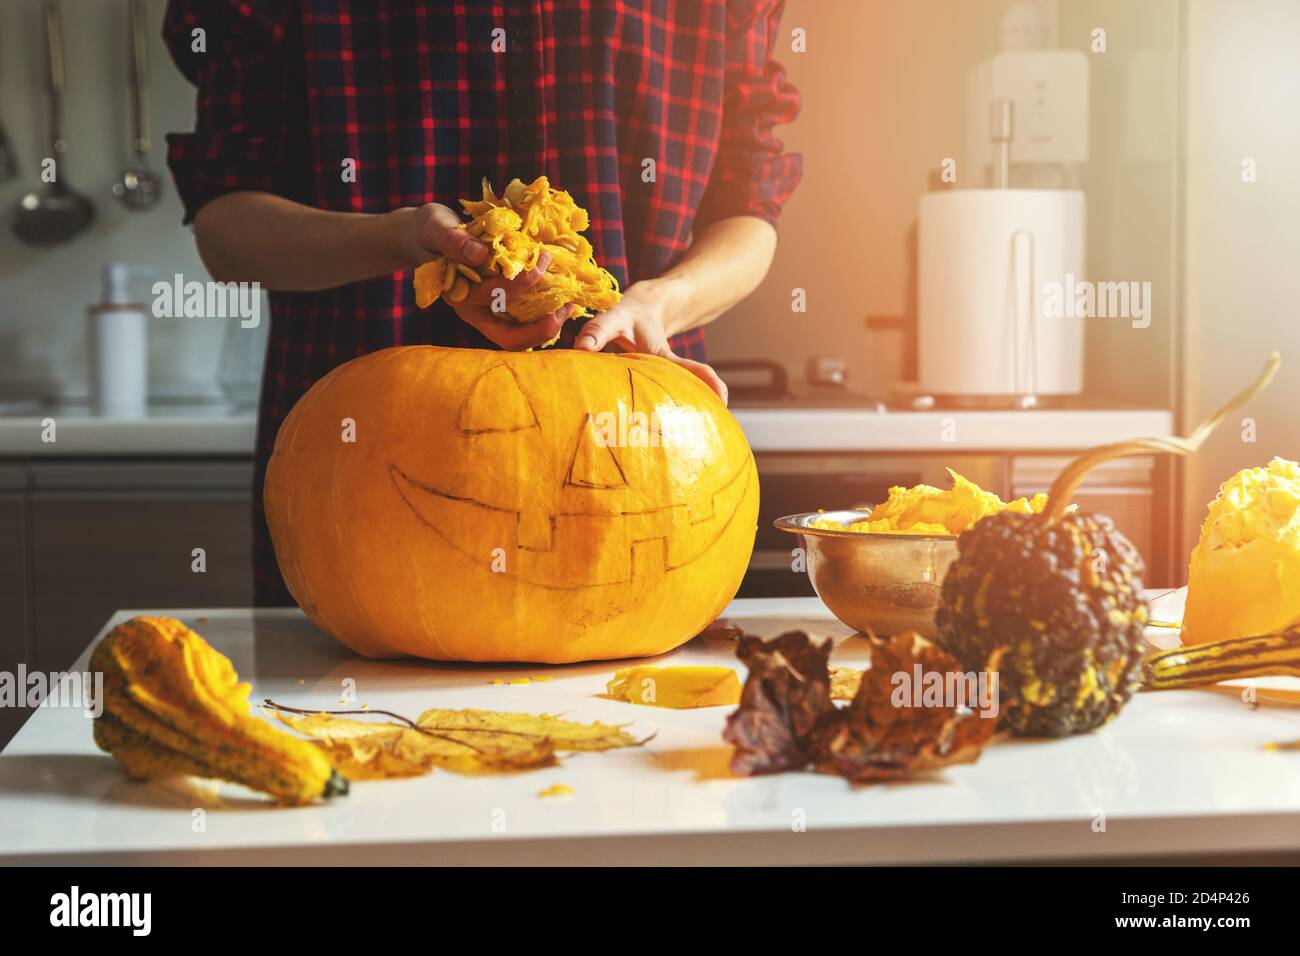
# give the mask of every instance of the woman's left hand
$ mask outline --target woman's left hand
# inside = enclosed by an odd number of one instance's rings
[[[611,346],[617,350],[658,355],[677,363],[700,378],[726,403],[727,387],[715,371],[707,364],[679,356],[671,351],[666,323],[668,300],[662,286],[652,281],[644,281],[630,285],[617,306],[585,322],[574,344],[574,348],[589,351],[600,351]]]

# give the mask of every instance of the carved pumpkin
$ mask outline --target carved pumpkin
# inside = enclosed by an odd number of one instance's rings
[[[1198,542],[1190,556],[1187,596],[1181,635],[1184,644],[1197,644],[1285,631],[1300,625],[1300,463],[1276,457],[1265,466],[1241,470],[1221,485],[1218,495],[1209,504]]]
[[[751,555],[757,519],[758,483],[753,457],[737,422],[702,381],[671,362],[651,356],[598,354],[567,350],[515,353],[416,346],[387,349],[350,361],[318,381],[291,410],[277,436],[264,487],[266,514],[281,572],[293,596],[312,620],[358,653],[373,657],[412,656],[443,660],[566,662],[660,654],[692,638],[719,614],[735,594]]]

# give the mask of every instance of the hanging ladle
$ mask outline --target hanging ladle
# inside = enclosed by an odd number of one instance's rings
[[[149,77],[145,13],[142,0],[129,0],[131,61],[130,74],[133,119],[132,144],[135,155],[135,164],[124,170],[111,190],[127,208],[139,211],[151,207],[160,199],[163,186],[160,177],[148,168],[148,154],[150,147],[149,122]]]
[[[22,241],[36,245],[52,245],[69,240],[86,228],[94,218],[94,207],[86,197],[68,188],[64,183],[61,157],[67,151],[67,144],[62,137],[62,97],[64,86],[64,65],[61,20],[58,5],[52,0],[47,0],[43,5],[46,59],[47,108],[53,179],[41,189],[30,191],[20,198],[12,224],[13,233]]]

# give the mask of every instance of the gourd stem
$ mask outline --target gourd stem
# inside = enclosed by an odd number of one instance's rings
[[[1203,422],[1187,437],[1141,438],[1099,446],[1082,454],[1063,469],[1051,486],[1044,518],[1049,522],[1058,520],[1070,506],[1074,493],[1086,475],[1097,466],[1109,460],[1147,453],[1166,453],[1186,456],[1195,452],[1231,411],[1243,405],[1265,388],[1271,382],[1281,363],[1281,355],[1275,351],[1270,354],[1263,370],[1251,386],[1233,398]]]

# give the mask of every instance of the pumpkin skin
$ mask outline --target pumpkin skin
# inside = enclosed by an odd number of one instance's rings
[[[521,353],[411,346],[386,349],[347,362],[318,381],[291,410],[278,433],[264,484],[265,511],[279,566],[290,592],[313,621],[353,650],[370,657],[411,656],[439,660],[568,662],[661,654],[690,639],[716,618],[735,595],[752,553],[758,512],[758,479],[751,451],[737,422],[707,386],[680,366],[659,357],[560,350]],[[355,441],[344,441],[345,419],[355,423]]]

